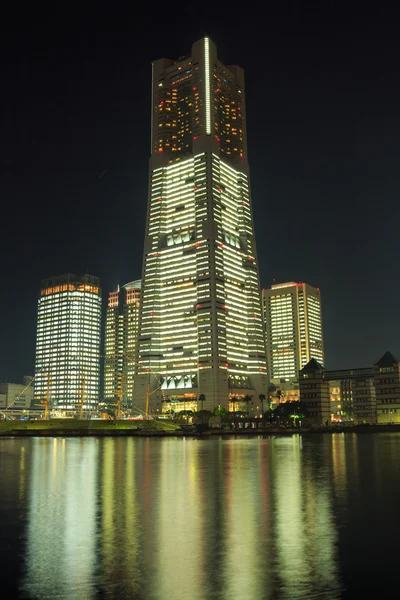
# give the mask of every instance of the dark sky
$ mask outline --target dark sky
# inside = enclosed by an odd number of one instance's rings
[[[117,285],[141,276],[149,156],[151,61],[164,56],[173,58],[190,53],[191,43],[206,33],[216,42],[222,62],[242,65],[246,74],[249,156],[261,281],[263,287],[289,280],[304,281],[321,288],[327,368],[369,366],[388,349],[400,355],[399,279],[400,107],[398,16],[378,8],[373,13],[339,8],[343,5],[326,1],[321,8],[281,2],[271,10],[266,3],[264,14],[228,11],[232,17],[208,19],[195,10],[163,19],[154,23],[150,17],[134,22],[132,31],[120,33],[80,33],[53,29],[46,32],[1,34],[1,127],[0,194],[2,210],[1,242],[1,324],[0,380],[17,380],[34,369],[37,294],[41,279],[67,272],[87,272],[100,276],[104,297]]]

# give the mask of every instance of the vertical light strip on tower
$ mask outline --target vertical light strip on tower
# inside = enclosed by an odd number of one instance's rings
[[[209,38],[205,37],[204,40],[205,67],[205,103],[206,125],[206,134],[209,135],[211,134],[211,109],[210,86],[210,65],[209,42]]]

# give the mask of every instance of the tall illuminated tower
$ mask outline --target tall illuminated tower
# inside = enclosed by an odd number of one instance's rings
[[[206,36],[193,45],[191,55],[177,60],[161,59],[153,63],[152,88],[152,126],[149,191],[143,267],[142,292],[136,375],[134,389],[134,405],[143,406],[148,384],[151,391],[161,386],[151,397],[154,410],[161,410],[163,401],[189,399],[205,394],[204,410],[220,405],[227,409],[230,397],[256,396],[267,391],[266,358],[262,319],[259,280],[250,190],[246,134],[246,108],[243,70],[236,66],[225,66],[217,58],[216,45]]]
[[[109,293],[105,327],[104,389],[104,398],[106,402],[116,402],[120,397],[124,406],[130,406],[132,402],[134,374],[135,370],[135,359],[137,343],[141,287],[141,281],[137,280],[126,284],[117,290]]]
[[[34,400],[36,404],[43,402],[47,394],[51,408],[63,411],[68,410],[76,410],[83,400],[83,409],[88,410],[95,409],[99,400],[101,313],[101,292],[98,278],[88,275],[80,276],[68,274],[42,281],[38,307]]]
[[[271,380],[297,380],[299,371],[313,358],[320,364],[324,366],[324,356],[320,290],[305,283],[288,282],[284,283],[271,285],[271,289],[264,289],[262,293],[267,346],[268,366],[269,375]]]

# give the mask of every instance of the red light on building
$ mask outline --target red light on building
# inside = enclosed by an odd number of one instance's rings
[[[247,203],[243,201],[242,204],[244,206],[248,205],[247,204]]]
[[[254,318],[257,318],[257,314],[255,312],[254,314]]]
[[[194,245],[197,247],[199,247],[201,244],[199,242]]]
[[[163,152],[163,149],[161,148],[159,148],[158,152]]]
[[[162,201],[162,197],[159,197],[158,200],[159,201],[161,202]]]
[[[218,191],[221,192],[222,190],[221,186],[220,188],[219,186]]]
[[[192,91],[196,91],[197,89],[197,88],[195,85],[192,89],[194,90]]]
[[[228,363],[227,362],[223,364],[225,365],[223,366],[228,367]]]
[[[201,308],[201,304],[197,304],[196,307],[197,309]]]
[[[148,367],[147,366],[145,370],[147,371],[150,371],[150,368]]]
[[[226,309],[226,304],[223,304],[222,307],[224,309]]]
[[[204,366],[203,365],[203,364],[199,362],[198,365],[200,367]]]
[[[164,104],[164,100],[162,100],[159,102],[159,106],[160,105]]]
[[[216,93],[220,93],[218,92],[220,91],[218,87],[215,91]]]
[[[224,247],[222,243],[218,244],[219,247],[222,248]]]
[[[244,157],[243,153],[240,153],[240,158],[244,158]]]
[[[153,312],[149,312],[149,315],[152,316],[153,316],[154,313]]]
[[[219,142],[220,142],[220,138],[217,136],[215,136],[215,139]]]
[[[252,261],[255,259],[253,257],[249,256],[248,255],[248,260]]]
[[[198,190],[198,186],[194,186],[194,190]]]
[[[153,253],[153,257],[157,257],[158,255],[158,253]]]
[[[196,140],[200,137],[197,135],[192,138],[195,140]]]

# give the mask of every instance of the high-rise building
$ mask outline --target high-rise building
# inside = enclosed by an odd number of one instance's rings
[[[101,292],[98,278],[87,274],[80,276],[67,274],[42,281],[38,306],[38,313],[34,397],[35,405],[43,402],[48,398],[50,407],[60,411],[77,409],[83,402],[84,411],[96,408],[99,397],[101,315]]]
[[[290,282],[272,285],[270,289],[264,289],[262,293],[263,301],[263,311],[266,333],[268,368],[269,375],[271,380],[297,380],[299,371],[313,358],[324,366],[324,355],[321,310],[321,301],[319,289],[304,283]]]
[[[267,392],[266,358],[261,309],[259,279],[250,190],[246,134],[246,108],[243,70],[236,66],[226,66],[218,60],[216,46],[207,36],[192,45],[191,55],[177,60],[161,59],[153,63],[152,92],[152,125],[149,192],[144,254],[138,348],[138,365],[134,388],[134,403],[142,406],[149,385],[154,408],[162,410],[162,401],[190,401],[204,393],[203,408],[211,409],[218,405],[228,408],[230,397],[255,396]]]
[[[105,330],[104,386],[104,400],[109,403],[116,403],[120,397],[123,406],[130,406],[132,402],[135,367],[135,357],[137,345],[141,287],[141,281],[137,280],[123,286],[116,291],[109,293]]]

